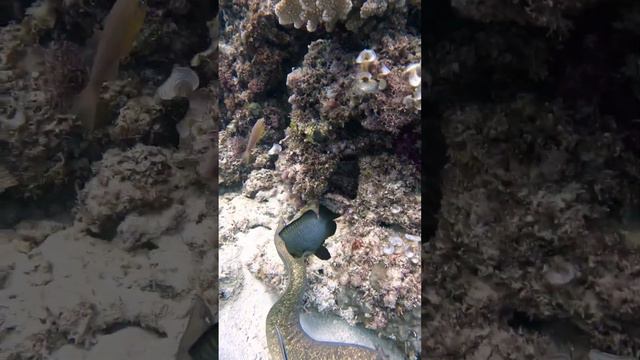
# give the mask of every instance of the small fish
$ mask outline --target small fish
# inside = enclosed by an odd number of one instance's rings
[[[119,61],[128,55],[143,24],[146,12],[146,6],[142,0],[116,0],[111,10],[107,16],[92,66],[89,81],[85,88],[78,96],[74,105],[73,111],[82,121],[88,131],[92,131],[96,126],[96,109],[100,88],[104,82],[115,79],[118,73]]]
[[[242,156],[242,161],[246,163],[250,159],[251,152],[258,142],[262,137],[265,133],[266,130],[265,125],[264,118],[260,118],[254,125],[249,136],[245,150]]]
[[[324,241],[335,233],[336,229],[336,224],[334,220],[337,216],[329,211],[326,207],[316,205],[301,210],[301,215],[293,220],[280,231],[279,235],[284,242],[288,252],[295,257],[302,257],[310,254],[314,254],[319,258],[323,260],[328,260],[331,256],[328,250],[323,245]]]

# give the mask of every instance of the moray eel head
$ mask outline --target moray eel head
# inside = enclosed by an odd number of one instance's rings
[[[294,219],[280,230],[279,235],[282,239],[289,253],[295,257],[303,257],[312,254],[323,260],[328,260],[331,256],[327,249],[323,245],[326,239],[334,234],[336,230],[336,224],[334,220],[337,216],[322,205],[313,205],[302,209]]]

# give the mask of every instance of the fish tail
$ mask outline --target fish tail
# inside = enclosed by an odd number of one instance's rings
[[[244,151],[241,157],[241,161],[244,163],[248,163],[250,157],[250,153],[251,153],[250,149],[248,149]]]
[[[82,122],[87,131],[91,131],[94,129],[95,125],[96,108],[98,99],[98,92],[95,86],[88,84],[77,97],[74,103],[72,111],[75,113]]]

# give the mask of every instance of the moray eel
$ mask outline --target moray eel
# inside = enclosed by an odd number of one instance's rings
[[[218,355],[218,324],[213,317],[208,306],[201,297],[196,296],[191,304],[189,319],[185,330],[181,338],[175,360],[210,360],[217,359]]]
[[[281,219],[275,234],[274,242],[278,253],[285,266],[286,276],[288,280],[286,288],[282,296],[272,307],[267,315],[266,328],[268,351],[272,360],[340,360],[346,359],[355,360],[379,360],[387,358],[381,351],[353,344],[316,341],[306,334],[300,325],[299,314],[302,305],[301,301],[306,284],[306,277],[305,256],[295,257],[288,251],[285,242],[281,236],[281,232],[286,228]],[[309,211],[306,210],[287,226],[298,223],[296,233],[307,246],[317,243],[317,238],[313,237],[305,239],[305,234],[311,234],[328,233],[324,230],[313,227],[326,226],[326,220],[320,221],[308,221],[314,219],[305,214]],[[312,253],[314,249],[301,247],[305,253]],[[321,218],[319,212],[311,213],[316,219]],[[331,233],[335,232],[335,222]],[[287,233],[285,229],[285,233],[290,235],[295,232]],[[291,243],[293,239],[288,239]]]

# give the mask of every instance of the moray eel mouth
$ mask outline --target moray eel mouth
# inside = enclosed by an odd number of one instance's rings
[[[300,324],[299,314],[302,304],[301,300],[306,286],[306,271],[305,258],[312,253],[322,259],[327,259],[331,256],[323,245],[326,239],[336,232],[335,215],[322,206],[315,205],[302,209],[294,219],[287,225],[281,220],[275,233],[274,242],[277,252],[284,264],[286,273],[286,288],[284,292],[268,313],[266,321],[266,329],[268,352],[272,360],[320,360],[337,359],[364,360],[381,360],[387,358],[380,349],[373,349],[355,344],[351,344],[317,341],[304,332]]]

